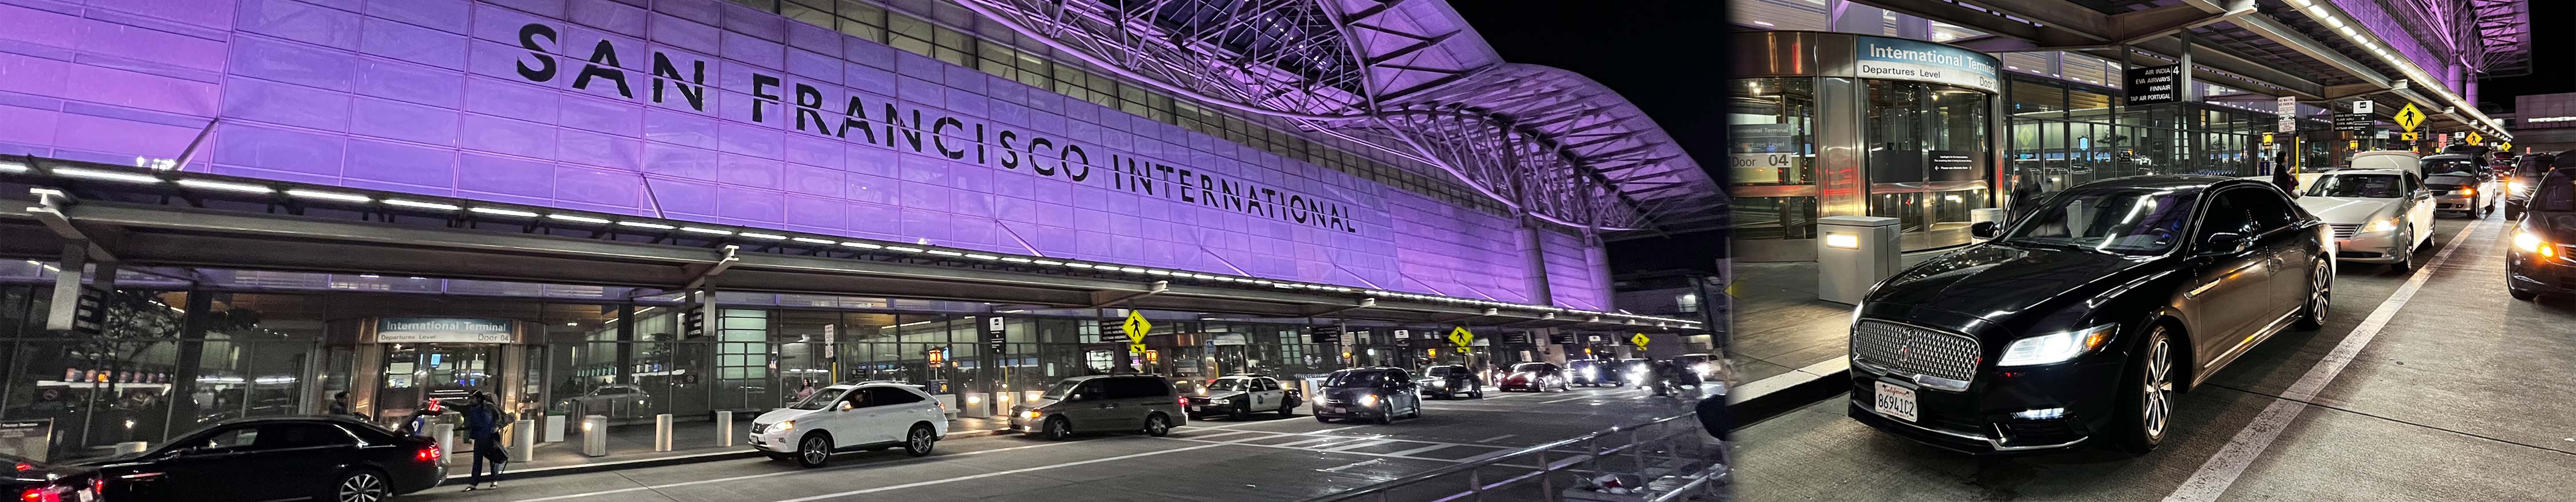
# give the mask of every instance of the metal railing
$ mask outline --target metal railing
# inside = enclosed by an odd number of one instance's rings
[[[1308,499],[1301,502],[1379,501],[1425,501],[1486,500],[1489,495],[1499,500],[1584,500],[1658,502],[1681,500],[1727,500],[1720,492],[1727,484],[1726,446],[1706,433],[1692,412],[1491,455],[1334,494]],[[1630,494],[1612,494],[1571,488],[1587,486],[1601,475],[1617,475]]]

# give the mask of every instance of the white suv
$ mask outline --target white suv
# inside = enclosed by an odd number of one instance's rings
[[[819,389],[810,397],[787,408],[773,410],[754,419],[749,436],[751,446],[775,459],[793,458],[806,468],[825,466],[833,453],[900,446],[913,456],[927,456],[947,431],[944,403],[912,386],[891,381],[833,385]]]

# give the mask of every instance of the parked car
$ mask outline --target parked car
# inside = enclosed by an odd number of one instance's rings
[[[2419,177],[2425,174],[2421,169],[2423,155],[2417,152],[2405,150],[2378,150],[2355,153],[2347,167],[2353,169],[2392,169],[2415,172]]]
[[[1549,389],[1566,390],[1570,388],[1562,369],[1550,363],[1538,362],[1527,362],[1514,365],[1508,374],[1502,377],[1499,387],[1502,391],[1523,390],[1535,392],[1543,392]]]
[[[157,449],[88,462],[107,483],[99,488],[107,500],[241,502],[307,497],[333,501],[375,501],[440,485],[447,475],[439,444],[431,438],[400,435],[372,423],[342,416],[254,417],[221,422],[183,436]]]
[[[1318,422],[1328,422],[1338,419],[1364,419],[1387,425],[1397,418],[1420,418],[1422,409],[1418,386],[1403,369],[1390,367],[1366,367],[1337,370],[1327,375],[1315,406],[1315,417]]]
[[[929,455],[948,429],[944,404],[912,385],[894,382],[828,385],[799,403],[756,416],[749,431],[749,446],[778,460],[794,459],[801,466],[809,468],[825,466],[834,453],[900,447],[914,457]]]
[[[1416,383],[1420,385],[1420,394],[1446,398],[1454,398],[1461,395],[1471,395],[1479,399],[1483,398],[1482,381],[1473,370],[1463,364],[1430,365],[1422,370]]]
[[[1285,389],[1277,379],[1260,375],[1233,375],[1211,380],[1188,399],[1187,412],[1190,419],[1197,419],[1210,414],[1226,414],[1237,420],[1247,419],[1252,412],[1275,412],[1283,416],[1293,416],[1300,401],[1296,391]]]
[[[2327,314],[2335,266],[2323,223],[2296,207],[2280,189],[2261,181],[2201,176],[2142,176],[2099,181],[2054,195],[2004,230],[1987,221],[1972,225],[1972,234],[1992,239],[1910,267],[1875,286],[1855,313],[1850,340],[1850,417],[1882,431],[1940,447],[1978,454],[2059,450],[2099,444],[2139,454],[2154,448],[2173,431],[2174,401],[2274,334],[2294,326],[2313,330]]]
[[[15,469],[0,477],[0,495],[16,495],[16,500],[28,502],[96,501],[103,493],[104,481],[95,468],[76,465],[53,464],[0,453],[0,462],[15,464]]]
[[[1684,385],[1697,385],[1704,382],[1719,380],[1719,366],[1722,362],[1719,356],[1707,353],[1694,353],[1677,356],[1674,360],[1675,366],[1683,371]]]
[[[2430,193],[2437,211],[2458,213],[2473,218],[2481,218],[2490,212],[2501,193],[2494,173],[2469,155],[2454,154],[2431,155],[2423,158],[2424,188]]]
[[[2507,185],[2507,193],[2505,203],[2506,219],[2513,220],[2520,219],[2531,196],[2541,180],[2551,171],[2551,167],[2555,160],[2555,154],[2535,153],[2518,158]]]
[[[2435,209],[2429,193],[2415,188],[2417,178],[2410,172],[2385,169],[2339,171],[2322,177],[2308,186],[2297,204],[2303,209],[2321,219],[2331,230],[2337,245],[2336,259],[2358,263],[2389,264],[2398,271],[2413,268],[2415,251],[2432,238]]]
[[[558,403],[568,410],[570,416],[600,415],[615,419],[648,418],[652,396],[639,388],[628,385],[601,385],[580,395],[559,399]]]
[[[2535,189],[2525,216],[2513,231],[2508,256],[2508,291],[2517,300],[2532,300],[2543,294],[2557,295],[2576,294],[2576,246],[2576,210],[2576,171],[2561,170],[2533,179]]]
[[[1639,358],[1618,359],[1617,366],[1620,370],[1620,376],[1623,383],[1630,385],[1648,385],[1653,377],[1653,367],[1647,359]]]
[[[1570,384],[1590,387],[1609,386],[1618,386],[1621,382],[1619,375],[1612,367],[1614,363],[1606,360],[1576,359],[1567,362],[1567,378]]]
[[[1141,431],[1156,437],[1166,436],[1173,427],[1185,425],[1188,418],[1184,409],[1186,399],[1177,396],[1172,384],[1158,375],[1098,375],[1067,378],[1050,387],[1038,400],[1012,407],[1010,430],[1027,434],[1038,434],[1049,440],[1063,440],[1074,434],[1107,431]]]

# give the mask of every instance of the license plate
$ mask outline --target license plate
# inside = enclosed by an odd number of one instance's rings
[[[1193,405],[1189,407],[1191,411],[1201,411],[1204,409],[1204,405]]]
[[[1347,413],[1347,409],[1343,407],[1335,407],[1331,409],[1333,413]]]
[[[1908,422],[1919,421],[1916,391],[1890,382],[1881,381],[1876,383],[1876,390],[1873,402],[1874,409],[1881,414]]]

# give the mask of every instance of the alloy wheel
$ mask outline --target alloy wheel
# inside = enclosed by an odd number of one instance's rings
[[[909,434],[907,442],[909,447],[908,452],[916,456],[925,455],[931,452],[934,445],[934,439],[929,429],[916,427]]]
[[[370,472],[361,472],[345,477],[337,489],[337,500],[341,502],[375,502],[389,498],[389,490],[381,478]]]
[[[830,454],[827,440],[819,436],[813,436],[805,439],[802,443],[799,453],[806,464],[820,465],[827,460]]]
[[[1160,437],[1168,434],[1170,427],[1167,419],[1160,415],[1148,416],[1145,432],[1152,436]]]
[[[2310,314],[2317,323],[2322,324],[2326,317],[2327,311],[2330,306],[2330,290],[2332,282],[2332,269],[2321,262],[2316,272],[2312,274],[2312,290],[2310,302]]]
[[[2172,358],[2170,344],[2167,340],[2158,338],[2150,351],[2146,369],[2145,387],[2142,392],[2142,425],[2149,438],[2161,438],[2169,420],[2172,393],[2174,386],[2171,380]]]

